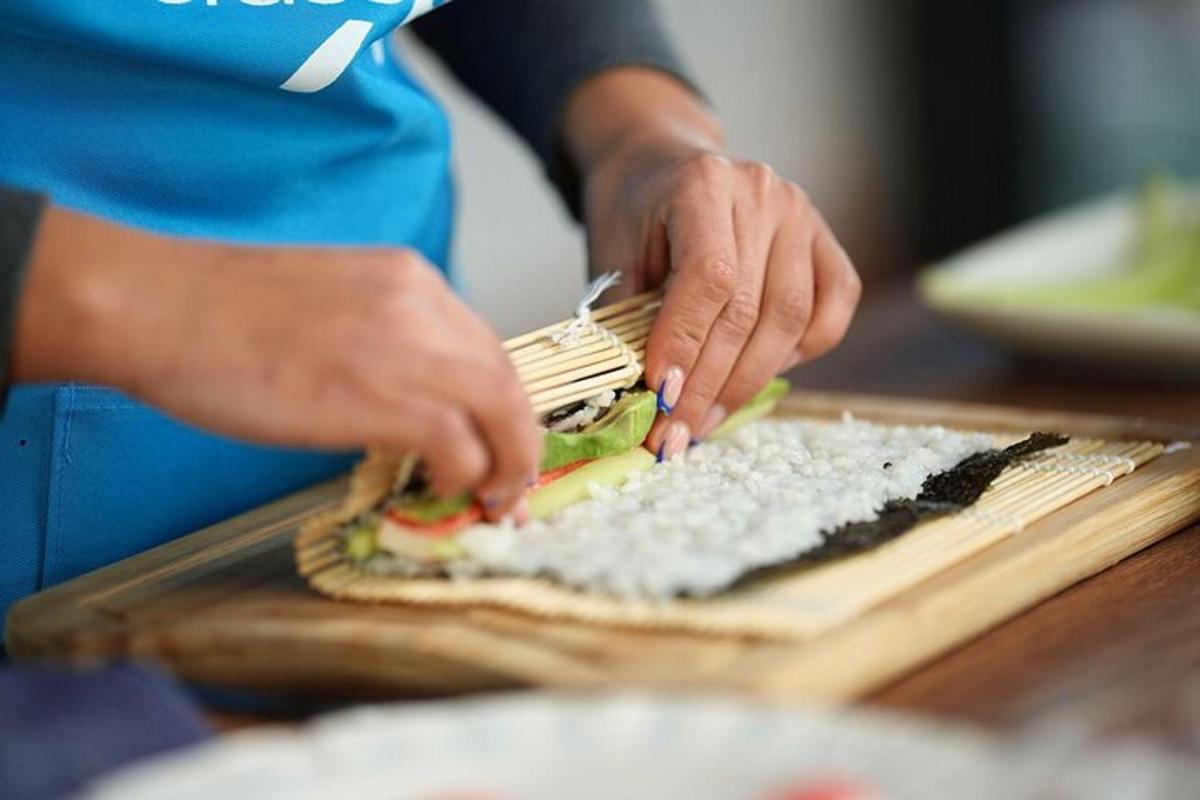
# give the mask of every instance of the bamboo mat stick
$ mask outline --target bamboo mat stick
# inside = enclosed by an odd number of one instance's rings
[[[583,318],[567,319],[507,340],[503,345],[539,416],[604,392],[628,387],[640,377],[647,340],[662,302],[661,291],[654,290],[596,309]],[[571,342],[553,340],[553,336],[574,324],[581,326]]]
[[[554,344],[549,342],[529,349],[518,356],[510,359],[515,366],[520,367],[564,357],[569,355],[578,348],[584,346],[605,348],[615,346],[611,337],[602,333],[590,333],[584,335],[569,347]],[[647,332],[634,329],[632,335],[641,335]],[[619,339],[626,337],[616,333]]]
[[[539,358],[515,361],[514,365],[519,375],[546,368],[558,362],[587,356],[599,353],[608,353],[616,349],[610,339],[597,337],[595,341],[582,343],[572,348],[569,353],[563,353],[561,358],[552,353]]]
[[[515,367],[525,367],[535,364],[541,364],[565,357],[570,357],[580,347],[604,348],[616,346],[610,336],[600,333],[583,335],[579,341],[569,347],[550,344],[531,350],[511,360]],[[652,323],[648,321],[645,325],[627,329],[615,334],[620,339],[627,340],[647,335]]]
[[[658,306],[652,306],[635,309],[621,314],[609,316],[602,319],[590,319],[590,323],[614,332],[620,331],[635,323],[648,320],[652,321],[657,315]],[[561,345],[552,341],[552,337],[572,324],[575,320],[565,320],[555,326],[550,332],[508,350],[510,357],[516,358],[530,351],[546,347],[561,347]]]
[[[589,398],[608,390],[616,391],[627,386],[627,380],[613,380],[606,384],[602,384],[585,390],[577,390],[562,397],[547,401],[535,402],[532,407],[536,416],[541,416]]]
[[[651,306],[656,309],[661,303],[659,290],[652,290],[598,309],[591,314],[592,321],[600,322],[627,311],[632,310],[641,314]],[[547,337],[569,324],[570,320],[555,323],[525,334],[507,340],[504,344],[505,349],[511,352],[525,345]]]
[[[607,390],[614,390],[627,387],[631,378],[641,373],[629,368],[590,380],[584,381],[554,390],[544,392],[545,397],[531,398],[535,414],[540,415],[588,398]]]
[[[625,353],[614,347],[589,347],[582,349],[583,353],[574,353],[568,358],[541,361],[520,365],[517,370],[518,376],[529,389],[528,383],[579,368],[579,367],[606,364],[613,358],[623,359],[618,365],[625,363]],[[625,342],[627,348],[631,351],[644,351],[647,337],[642,336]]]
[[[603,351],[591,353],[578,357],[556,361],[547,365],[518,371],[518,375],[529,392],[537,391],[532,384],[562,375],[562,383],[579,377],[566,378],[565,376],[583,368],[593,367],[592,374],[597,374],[629,364],[629,356],[627,352],[612,347]]]
[[[533,393],[530,398],[535,406],[545,402],[559,399],[577,392],[592,389],[594,393],[613,387],[613,382],[627,382],[641,371],[635,367],[628,366],[586,379],[575,381],[564,386]]]
[[[647,333],[652,327],[657,317],[656,313],[651,313],[643,316],[619,320],[615,320],[612,325],[604,325],[605,329],[618,336],[625,337],[638,333]]]
[[[632,309],[638,310],[649,309],[657,310],[662,304],[661,290],[650,290],[622,301],[602,307],[593,312],[592,317],[595,321],[603,321]]]
[[[629,360],[627,356],[619,351],[615,355],[607,356],[604,361],[583,365],[574,369],[545,376],[540,379],[527,378],[522,381],[527,392],[534,396],[546,390],[569,385],[576,381],[603,374],[629,366]]]
[[[570,346],[553,342],[546,337],[509,354],[510,360],[515,364],[520,364],[546,357],[553,357],[569,351],[579,346],[599,342],[610,342],[609,337],[602,331],[585,332]],[[603,326],[607,332],[621,337],[648,332],[652,326],[655,318],[654,313],[636,318],[619,321],[611,327]]]
[[[526,376],[537,374],[542,376],[561,371],[570,364],[581,363],[581,359],[593,360],[625,353],[630,349],[643,348],[648,338],[645,332],[636,332],[632,337],[621,337],[619,341],[608,340],[601,346],[588,346],[579,350],[572,349],[559,355],[528,361],[514,365],[518,375],[524,380]]]

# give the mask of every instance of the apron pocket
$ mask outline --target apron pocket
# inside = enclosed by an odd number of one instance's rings
[[[49,479],[42,586],[49,586],[191,532],[348,469],[356,456],[255,446],[208,434],[179,422],[116,391],[98,387],[66,385],[56,389],[53,442]]]

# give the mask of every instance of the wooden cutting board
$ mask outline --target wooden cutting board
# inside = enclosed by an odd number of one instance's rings
[[[321,485],[35,595],[15,606],[8,619],[8,651],[17,662],[80,662],[126,657],[155,660],[186,680],[210,686],[315,699],[440,694],[520,686],[585,687],[637,686],[677,690],[705,689],[831,703],[862,696],[1042,600],[1200,518],[1200,446],[1175,448],[1134,472],[813,641],[789,642],[617,629],[540,619],[495,609],[444,610],[340,603],[313,593],[295,572],[291,540],[303,520],[339,500],[343,481]],[[1001,431],[1051,430],[1110,439],[1200,440],[1200,430],[1142,420],[963,404],[799,392],[786,399],[781,412],[833,417],[846,409],[865,419]]]

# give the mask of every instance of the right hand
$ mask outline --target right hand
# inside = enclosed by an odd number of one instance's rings
[[[14,378],[25,381],[74,380],[113,385],[186,421],[217,432],[265,443],[332,448],[378,446],[396,452],[416,452],[429,468],[432,489],[445,497],[469,489],[482,499],[493,519],[517,508],[539,465],[540,439],[528,399],[495,334],[455,296],[437,272],[414,251],[393,249],[274,248],[221,245],[152,235],[53,207],[42,220],[18,314],[14,351]]]

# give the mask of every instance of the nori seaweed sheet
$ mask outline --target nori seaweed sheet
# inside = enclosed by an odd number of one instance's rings
[[[974,504],[1006,467],[1028,456],[1067,443],[1070,438],[1061,434],[1040,432],[1001,450],[988,450],[969,456],[951,469],[927,478],[923,484],[921,493],[915,498],[888,501],[873,520],[846,524],[832,531],[822,533],[825,542],[794,559],[748,571],[735,582],[735,586],[759,577],[803,565],[825,562],[871,549],[898,537],[923,521],[962,510]]]

